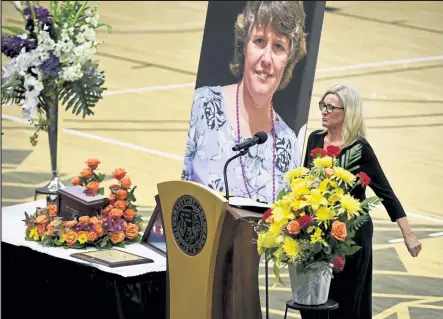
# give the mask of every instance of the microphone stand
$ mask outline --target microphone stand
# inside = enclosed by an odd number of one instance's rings
[[[227,168],[230,162],[235,159],[246,154],[248,152],[249,148],[250,147],[247,147],[226,161],[223,172],[224,176],[225,191],[226,195],[227,196],[225,196],[229,204],[229,189],[227,179]],[[268,285],[269,287],[268,278],[268,262],[267,257],[265,252],[265,279],[266,293],[265,291],[266,299],[266,319],[270,318],[269,317],[269,296]]]
[[[224,176],[225,191],[226,195],[227,196],[225,196],[229,203],[229,189],[227,179],[227,168],[230,162],[235,159],[246,154],[248,152],[249,148],[245,148],[235,155],[226,161],[223,172]]]

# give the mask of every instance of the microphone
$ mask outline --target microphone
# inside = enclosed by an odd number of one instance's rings
[[[239,151],[243,149],[247,149],[252,146],[257,144],[261,144],[265,143],[268,137],[268,136],[265,132],[261,131],[259,131],[251,138],[250,138],[243,142],[234,146],[232,149],[234,151]]]
[[[227,160],[224,166],[223,174],[224,176],[225,196],[228,201],[229,201],[229,188],[227,178],[227,168],[230,162],[235,159],[246,154],[251,146],[258,144],[262,144],[266,141],[268,137],[266,133],[262,131],[258,132],[254,135],[254,136],[239,144],[234,146],[232,149],[234,151],[241,151],[235,155]]]

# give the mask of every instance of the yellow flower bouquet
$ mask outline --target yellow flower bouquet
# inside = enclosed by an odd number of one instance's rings
[[[368,218],[369,210],[380,203],[380,199],[376,196],[368,198],[361,202],[350,194],[355,187],[364,187],[370,183],[370,179],[363,171],[357,174],[351,173],[359,167],[352,167],[361,156],[361,145],[357,145],[338,157],[342,150],[332,145],[326,149],[314,149],[311,153],[313,160],[311,169],[300,167],[289,171],[284,175],[287,186],[280,194],[269,210],[265,212],[261,220],[254,225],[257,236],[257,248],[260,255],[264,253],[267,261],[272,260],[274,272],[278,283],[282,283],[280,277],[281,266],[288,266],[294,302],[301,304],[314,305],[326,303],[333,271],[338,272],[343,270],[346,256],[356,253],[360,248],[353,240],[356,231]]]

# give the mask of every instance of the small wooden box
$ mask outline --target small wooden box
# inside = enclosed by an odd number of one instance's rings
[[[66,220],[70,220],[74,216],[80,217],[81,216],[87,215],[90,217],[95,216],[100,214],[100,210],[109,204],[109,200],[105,197],[99,194],[91,194],[85,192],[85,187],[77,185],[68,187],[58,190],[57,205],[58,216]]]

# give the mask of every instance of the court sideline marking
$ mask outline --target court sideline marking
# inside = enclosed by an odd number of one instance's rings
[[[443,55],[438,56],[433,56],[412,58],[395,60],[383,61],[378,61],[374,62],[351,65],[339,66],[335,67],[323,68],[316,69],[316,73],[325,73],[342,71],[360,69],[370,68],[374,68],[393,65],[406,64],[425,62],[436,61],[443,60]],[[134,88],[104,92],[103,96],[145,92],[158,91],[180,88],[191,87],[195,87],[195,82],[190,82],[186,83],[155,86],[144,87],[138,88]]]

